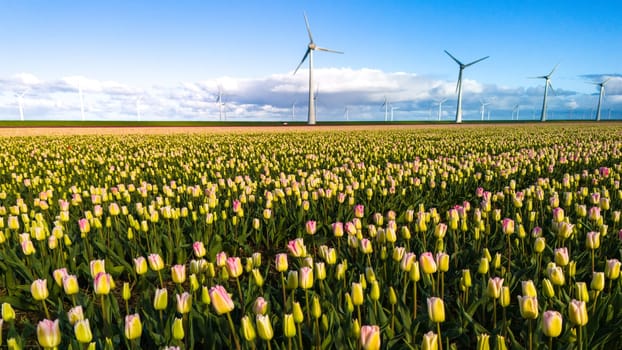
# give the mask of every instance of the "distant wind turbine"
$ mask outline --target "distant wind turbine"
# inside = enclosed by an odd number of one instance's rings
[[[446,98],[437,101],[438,105],[438,121],[442,120],[441,119],[442,113],[442,104],[448,99]]]
[[[392,123],[394,120],[394,110],[399,109],[399,107],[397,107],[391,106],[391,115],[390,119]]]
[[[20,120],[23,121],[24,121],[23,101],[23,98],[24,94],[30,89],[26,89],[20,94],[15,93],[15,96],[17,99],[20,115]]]
[[[346,121],[349,121],[349,108],[347,105],[344,109],[344,114]]]
[[[598,102],[596,116],[596,121],[600,121],[601,119],[601,106],[602,100],[605,94],[605,87],[606,83],[612,78],[608,78],[603,81],[599,83],[591,83],[600,87],[599,97]]]
[[[223,98],[223,91],[222,86],[219,85],[218,87],[218,91],[217,102],[219,109],[219,121],[223,121],[223,109],[224,105]]]
[[[512,115],[512,119],[514,119],[514,113],[516,116],[516,120],[519,120],[520,105],[518,104],[516,104],[513,108]]]
[[[316,119],[315,108],[314,104],[315,100],[313,92],[313,51],[318,50],[322,51],[342,54],[344,52],[337,51],[316,46],[316,45],[313,39],[306,13],[304,15],[306,27],[308,33],[309,39],[308,47],[305,54],[294,72],[295,75],[308,56],[309,58],[309,91],[308,114],[308,124],[312,125],[316,124]]]
[[[382,108],[384,108],[385,112],[385,114],[384,121],[387,122],[388,120],[388,112],[391,105],[386,96],[385,94],[383,105],[382,103],[381,109]]]
[[[480,110],[481,114],[481,118],[482,122],[484,120],[485,108],[486,106],[490,104],[490,102],[484,103],[481,99],[480,101],[480,106],[481,104]]]
[[[141,121],[140,107],[140,103],[143,98],[142,94],[141,96],[137,97],[136,102],[136,106],[137,120],[140,121]]]
[[[295,108],[297,101],[294,101],[292,105],[292,121],[295,120]]]
[[[547,103],[548,89],[551,88],[552,90],[551,82],[550,84],[550,79],[552,75],[556,69],[558,65],[559,64],[556,64],[549,74],[541,76],[533,77],[531,78],[538,79],[545,79],[545,84],[543,101],[541,115],[541,119],[539,119],[543,122],[546,121],[547,111]]]
[[[486,59],[490,57],[488,56],[484,57],[466,64],[463,63],[456,58],[452,55],[446,50],[443,51],[454,60],[459,66],[459,72],[457,84],[456,89],[458,94],[456,116],[456,123],[462,123],[462,80],[463,70],[466,68]]]

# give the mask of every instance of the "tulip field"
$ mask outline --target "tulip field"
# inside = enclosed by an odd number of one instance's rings
[[[552,124],[435,126],[243,129],[232,132],[135,133],[125,131],[0,137],[0,302],[2,306],[0,348],[95,349],[622,349],[622,283],[620,277],[622,246],[622,123]]]

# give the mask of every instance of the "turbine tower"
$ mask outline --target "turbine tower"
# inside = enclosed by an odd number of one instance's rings
[[[399,107],[397,107],[391,106],[391,114],[390,119],[392,123],[394,120],[394,110],[399,109]]]
[[[23,97],[26,92],[29,90],[27,89],[20,94],[17,94],[16,92],[15,96],[16,96],[19,108],[20,116],[20,120],[23,121],[24,121],[23,101]]]
[[[608,78],[603,81],[599,83],[592,83],[600,87],[599,97],[598,102],[596,116],[596,121],[600,121],[601,119],[601,106],[602,100],[605,94],[605,87],[606,83],[612,78]]]
[[[547,107],[547,103],[548,89],[550,88],[552,89],[550,81],[550,79],[552,75],[556,69],[558,65],[555,65],[554,67],[548,75],[539,76],[537,77],[532,77],[535,79],[545,79],[545,84],[543,101],[540,121],[544,122],[545,120],[546,122]]]
[[[519,119],[520,106],[521,105],[517,104],[513,107],[512,119],[514,119],[514,112],[516,116],[516,118],[517,122]]]
[[[328,52],[343,54],[343,52],[337,51],[316,46],[316,45],[313,39],[306,13],[304,15],[306,27],[308,33],[309,39],[308,47],[305,54],[294,72],[294,75],[309,56],[309,90],[308,113],[308,125],[316,125],[316,119],[315,108],[314,104],[315,100],[313,90],[313,51],[318,50]]]
[[[490,104],[490,102],[485,103],[481,100],[480,99],[480,103],[481,107],[480,110],[481,114],[481,118],[482,122],[484,120],[485,108],[486,106]]]
[[[296,120],[295,119],[295,108],[297,101],[294,101],[292,105],[292,121]]]
[[[222,121],[223,119],[223,105],[224,107],[223,98],[223,91],[222,86],[219,85],[218,88],[217,102],[219,109],[219,121]]]
[[[462,80],[463,70],[466,68],[486,59],[490,57],[488,56],[484,57],[466,64],[463,63],[457,59],[446,50],[443,51],[454,60],[459,66],[459,72],[457,84],[456,89],[458,94],[456,116],[456,123],[462,123]]]
[[[448,99],[446,98],[437,101],[438,105],[438,121],[442,120],[441,119],[442,113],[442,104]]]
[[[389,109],[391,105],[386,96],[385,94],[383,105],[382,103],[381,109],[382,108],[384,108],[385,112],[385,114],[384,121],[386,122],[388,121],[388,117]]]
[[[346,121],[349,121],[349,108],[347,105],[344,110],[344,113]]]

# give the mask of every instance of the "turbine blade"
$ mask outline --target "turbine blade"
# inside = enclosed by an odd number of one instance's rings
[[[310,27],[306,13],[305,11],[304,15],[306,27],[308,34],[310,42],[312,43],[314,42],[313,39],[312,34],[310,28]]]
[[[462,66],[464,64],[452,55],[446,50],[443,51],[454,60],[458,65]]]
[[[328,52],[342,54],[345,52],[330,49],[318,47],[316,47],[316,51],[317,50]]]
[[[294,76],[304,62],[308,56],[310,52],[310,48],[309,50],[308,48],[305,54],[297,67],[294,72],[293,74]]]
[[[610,77],[606,79],[599,84],[603,86],[612,79],[611,78],[611,77]]]
[[[553,74],[557,67],[558,67],[559,63],[555,65],[551,71],[547,76],[548,77],[549,77]]]
[[[490,57],[491,56],[488,56],[481,58],[477,60],[467,64],[464,66],[467,67],[473,65],[486,59]]]

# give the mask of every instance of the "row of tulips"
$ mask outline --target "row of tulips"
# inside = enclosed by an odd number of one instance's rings
[[[2,333],[9,348],[23,348],[37,343],[44,348],[327,348],[549,348],[600,348],[619,344],[614,331],[622,327],[620,271],[621,145],[618,126],[584,128],[551,126],[547,128],[377,131],[365,133],[210,135],[84,138],[7,139],[0,147],[0,250]]]

